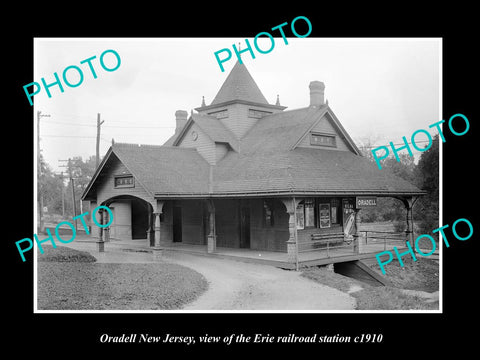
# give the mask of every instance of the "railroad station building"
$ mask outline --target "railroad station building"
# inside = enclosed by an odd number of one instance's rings
[[[312,81],[309,85],[310,99],[305,99],[306,108],[288,109],[277,101],[273,104],[268,102],[245,66],[237,62],[210,105],[204,103],[189,114],[181,109],[176,112],[176,131],[164,145],[112,143],[81,198],[90,202],[91,208],[101,205],[109,206],[114,216],[109,229],[110,242],[118,239],[144,242],[153,248],[163,248],[183,244],[204,246],[206,252],[215,252],[220,248],[234,248],[288,253],[293,258],[299,250],[313,248],[325,240],[337,243],[351,241],[356,229],[357,214],[361,204],[373,204],[377,197],[394,197],[402,200],[407,210],[407,237],[412,228],[411,217],[413,200],[424,192],[406,181],[378,167],[363,156],[324,98],[325,85],[320,81]]]

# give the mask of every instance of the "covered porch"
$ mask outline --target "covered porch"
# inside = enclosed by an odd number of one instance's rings
[[[349,194],[339,194],[324,196],[309,194],[302,197],[260,197],[185,199],[156,199],[146,206],[145,217],[146,229],[144,239],[139,245],[151,249],[189,252],[269,264],[288,269],[350,261],[373,257],[381,251],[404,248],[407,240],[413,244],[413,225],[412,210],[416,197],[410,196],[397,196],[404,204],[406,211],[406,231],[376,235],[359,231],[358,214],[362,207],[375,201],[375,196],[353,196]],[[104,242],[105,238],[100,230],[100,242]],[[107,221],[100,218],[99,223]]]
[[[268,265],[291,270],[297,269],[297,264],[290,262],[288,254],[284,252],[239,248],[217,247],[215,252],[208,252],[206,245],[197,245],[181,243],[173,243],[160,249],[153,248],[144,243],[123,240],[110,243],[107,248],[111,246],[120,247],[126,251],[150,252],[158,257],[158,251],[163,252],[181,252],[195,255],[253,263]],[[298,258],[298,268],[331,264],[366,259],[375,257],[375,254],[384,249],[384,245],[375,243],[365,244],[365,237],[359,238],[359,253],[354,253],[353,244],[343,248],[324,249],[316,251],[300,252]],[[394,245],[400,250],[404,249],[400,243],[394,243],[390,242],[385,245],[387,250],[392,250]]]

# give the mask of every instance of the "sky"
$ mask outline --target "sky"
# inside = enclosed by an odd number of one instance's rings
[[[104,122],[101,127],[100,156],[105,155],[113,139],[118,142],[162,145],[175,131],[175,110],[185,110],[189,113],[201,104],[203,95],[207,106],[211,103],[236,61],[234,53],[230,61],[223,63],[226,72],[221,71],[213,52],[229,47],[233,54],[232,44],[240,43],[243,50],[246,46],[243,38],[37,38],[34,42],[34,81],[41,83],[41,77],[48,84],[54,82],[54,71],[61,78],[65,68],[74,64],[82,69],[85,80],[77,87],[68,87],[63,83],[64,93],[56,86],[50,87],[51,99],[43,89],[34,98],[34,130],[36,135],[37,111],[41,111],[40,130],[40,147],[45,160],[56,173],[61,171],[59,160],[77,156],[85,158],[95,154],[97,113]],[[434,135],[435,131],[427,126],[442,119],[441,106],[441,38],[288,38],[288,46],[281,37],[275,38],[274,50],[264,55],[254,49],[255,59],[247,52],[242,55],[242,60],[269,103],[275,104],[278,94],[281,104],[289,110],[309,106],[309,83],[315,79],[325,83],[325,96],[331,108],[346,130],[358,145],[369,138],[376,146],[402,142],[402,136],[409,138],[417,129],[427,129]],[[100,54],[111,49],[119,54],[121,63],[116,71],[104,71],[99,62]],[[117,61],[110,52],[104,56],[106,67],[114,67]],[[96,56],[92,62],[98,78],[94,79],[88,65],[80,61]],[[71,84],[80,81],[75,70],[69,70],[67,74]],[[259,41],[259,48],[268,49],[270,41],[266,38]],[[417,141],[427,140],[419,135]]]

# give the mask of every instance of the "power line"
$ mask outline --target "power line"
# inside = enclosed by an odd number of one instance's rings
[[[144,129],[157,128],[165,128],[172,129],[176,127],[174,126],[121,126],[109,125],[104,127],[119,128],[126,128],[133,129],[137,128],[139,129],[146,128]]]
[[[87,136],[69,135],[42,135],[42,137],[51,137],[68,138],[96,138],[96,136]]]
[[[96,127],[96,125],[87,124],[79,123],[70,123],[54,121],[49,121],[46,123],[59,124],[74,126],[83,126],[92,127]]]
[[[172,129],[176,127],[174,126],[126,126],[108,125],[104,125],[104,127],[115,128],[139,129],[146,129],[157,128]],[[48,121],[47,124],[51,123],[54,124],[60,124],[70,126],[79,126],[92,127],[96,127],[96,125],[80,123],[71,123],[55,121]]]
[[[55,113],[56,116],[60,118],[64,118],[67,117],[81,119],[91,120],[91,117],[87,115],[66,114],[61,113]],[[109,121],[115,123],[130,124],[135,125],[135,122],[129,121],[113,120]]]
[[[375,147],[375,148],[381,146],[387,146],[385,145],[374,145],[370,146],[362,145],[361,148],[366,148],[371,149]],[[415,143],[416,145],[422,143],[431,143],[431,141],[416,141]],[[392,145],[397,146],[405,145],[405,143],[397,143]],[[407,143],[410,145],[412,145],[412,143],[410,142]]]
[[[65,138],[96,138],[96,136],[86,136],[68,135],[43,135],[41,136],[48,137]],[[112,141],[107,139],[100,137],[100,140],[104,141],[108,143],[109,143]]]

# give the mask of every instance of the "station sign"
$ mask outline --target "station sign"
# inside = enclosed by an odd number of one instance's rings
[[[377,205],[377,199],[376,197],[368,196],[358,196],[360,197],[356,197],[356,208],[361,208],[375,206]]]

